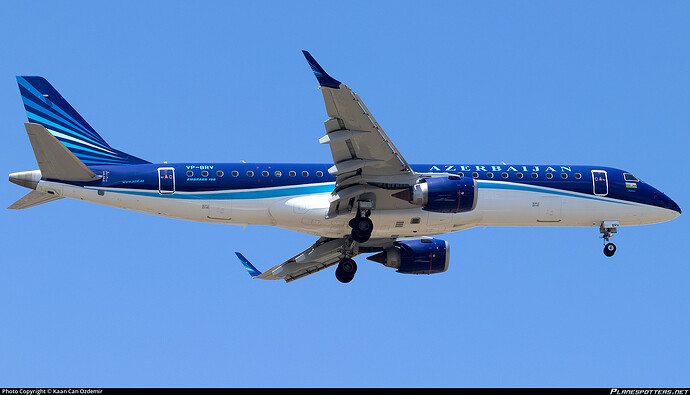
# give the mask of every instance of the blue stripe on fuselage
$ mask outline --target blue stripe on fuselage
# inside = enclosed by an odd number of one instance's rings
[[[229,163],[197,163],[91,166],[96,174],[104,174],[104,179],[86,184],[72,183],[78,185],[104,188],[114,192],[182,199],[256,199],[332,192],[335,179],[327,171],[331,164],[319,164]],[[604,201],[614,201],[625,204],[638,203],[664,207],[653,193],[661,193],[640,180],[634,193],[627,189],[623,177],[624,170],[605,167],[548,165],[443,165],[411,165],[413,171],[421,173],[446,173],[450,170],[465,169],[464,176],[471,176],[475,171],[480,188],[509,189]],[[157,168],[170,167],[175,169],[175,194],[160,195]],[[591,170],[606,170],[608,177],[608,193],[604,198],[593,194],[593,183]],[[536,173],[538,178],[532,178],[531,173]],[[547,173],[551,173],[552,178],[547,178]],[[518,173],[522,173],[522,178],[518,178]],[[494,178],[488,177],[491,172]],[[191,170],[191,176],[186,175]]]
[[[123,189],[108,189],[109,192],[128,194],[141,196],[160,197],[179,199],[227,200],[240,200],[261,199],[294,196],[307,195],[323,193],[329,193],[333,190],[334,184],[329,183],[321,185],[315,185],[305,184],[291,187],[271,188],[259,188],[252,190],[228,191],[226,190],[214,192],[192,193],[179,192],[174,194],[159,194],[158,190],[154,191]]]

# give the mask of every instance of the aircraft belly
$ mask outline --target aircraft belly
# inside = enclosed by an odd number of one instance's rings
[[[276,226],[318,236],[331,237],[341,237],[346,233],[343,233],[348,221],[344,218],[339,217],[326,219],[326,215],[328,211],[329,203],[330,193],[323,193],[321,194],[315,194],[280,198],[273,201],[268,206],[268,211],[275,225]]]
[[[180,219],[205,222],[207,209],[203,209],[207,201],[195,199],[175,199],[167,196],[165,197],[149,196],[132,193],[124,193],[120,191],[109,189],[87,188],[63,184],[62,192],[63,196],[71,198],[128,210]]]
[[[573,196],[560,195],[553,193],[546,193],[500,189],[481,188],[477,208],[484,215],[480,225],[487,226],[599,226],[603,220],[619,220],[622,226],[629,225],[636,225],[646,223],[644,213],[650,210],[640,210],[640,205],[613,199],[595,197],[591,195]]]
[[[463,213],[447,214],[429,212],[417,207],[408,209],[386,210],[373,210],[371,216],[374,226],[372,237],[383,238],[441,234],[476,226],[598,226],[603,221],[611,220],[618,221],[623,226],[663,222],[675,217],[675,213],[666,209],[589,195],[571,196],[505,189],[481,188],[475,210]],[[278,198],[218,200],[198,198],[180,193],[169,195],[149,195],[143,191],[108,188],[80,187],[56,182],[40,181],[35,190],[52,193],[56,195],[139,212],[201,222],[255,225],[271,225],[319,236],[336,238],[350,235],[349,221],[352,217],[343,215],[326,219],[331,194],[327,193]]]

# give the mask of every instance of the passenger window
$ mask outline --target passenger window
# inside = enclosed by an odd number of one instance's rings
[[[304,177],[308,177],[309,175],[310,174],[306,171],[302,171],[302,176]]]
[[[508,176],[508,173],[504,172],[501,174],[502,178],[506,179],[504,178],[508,178],[509,174]]]
[[[566,179],[568,178],[568,174],[566,173],[561,173],[561,178],[565,180]]]
[[[281,171],[275,171],[274,173],[275,177],[281,177],[282,175]]]
[[[247,171],[246,175],[249,177],[253,177],[254,176],[254,172],[252,171]]]
[[[478,176],[479,176],[477,172],[473,172],[472,175],[473,178],[478,178]]]
[[[516,175],[518,179],[522,179],[523,177],[523,173],[519,172],[517,173],[516,174]]]
[[[531,177],[534,179],[537,179],[538,178],[538,174],[536,173],[531,173]]]
[[[294,171],[290,171],[289,174],[290,177],[294,177],[296,176],[296,172]]]
[[[224,172],[220,170],[216,172],[217,177],[222,177],[224,176]]]
[[[262,175],[263,177],[267,177],[269,176],[269,172],[267,171],[262,171]]]
[[[553,178],[553,174],[551,173],[547,173],[546,175],[547,179],[551,179]]]
[[[462,172],[457,172],[457,175],[461,177],[464,177],[464,173]]]
[[[579,173],[575,173],[575,179],[581,179],[581,174]]]
[[[187,171],[186,173],[187,177],[192,177],[193,175],[193,171]]]
[[[209,172],[205,170],[204,171],[203,170],[201,174],[202,176],[203,177],[208,177],[209,173]]]
[[[487,175],[487,177],[491,179],[492,177],[493,179],[493,174],[492,172],[488,172]]]
[[[316,174],[317,177],[321,177],[323,176],[323,172],[321,171],[317,171]]]
[[[231,174],[233,177],[237,177],[239,176],[239,172],[237,171],[232,171]]]

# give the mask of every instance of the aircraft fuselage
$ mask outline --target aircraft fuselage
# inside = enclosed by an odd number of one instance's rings
[[[344,216],[325,219],[336,178],[327,172],[330,164],[212,163],[150,164],[91,167],[101,179],[86,183],[42,180],[36,184],[36,189],[57,195],[140,212],[194,221],[243,225],[270,225],[325,237],[343,237],[350,233],[349,218]],[[560,165],[466,165],[431,164],[411,166],[415,172],[432,175],[443,173],[474,178],[478,183],[477,207],[472,211],[452,214],[431,212],[410,204],[408,209],[390,210],[373,210],[371,218],[375,225],[372,237],[398,237],[441,234],[477,226],[601,226],[603,221],[616,221],[622,226],[649,224],[671,220],[680,214],[680,208],[664,194],[626,171],[609,167]]]

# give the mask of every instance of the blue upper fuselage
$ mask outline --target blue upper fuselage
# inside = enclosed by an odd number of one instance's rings
[[[332,191],[335,177],[327,173],[332,164],[274,163],[198,163],[190,163],[90,166],[95,173],[102,176],[101,180],[88,183],[73,183],[86,186],[146,191],[174,197],[174,192],[187,192],[186,198],[194,198],[188,193],[242,190],[258,190],[280,187],[286,196],[293,194],[288,187],[314,185],[307,193],[302,187],[299,194]],[[499,185],[490,181],[501,181],[511,183],[511,188],[526,190],[535,187],[544,187],[565,195],[571,192],[609,198],[661,207],[681,213],[681,209],[675,202],[657,189],[626,171],[610,167],[559,165],[495,165],[411,165],[413,171],[421,173],[449,173],[475,178],[481,187]],[[273,197],[281,195],[277,192],[263,195],[243,195]]]

